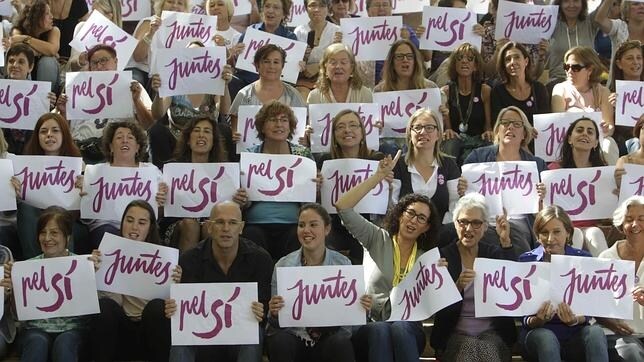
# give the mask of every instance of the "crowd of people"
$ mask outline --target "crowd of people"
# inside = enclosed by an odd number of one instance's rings
[[[209,43],[194,39],[187,48],[225,47],[227,64],[222,69],[224,95],[188,94],[163,97],[158,94],[163,80],[153,65],[162,11],[191,12],[189,0],[153,0],[152,13],[133,26],[124,21],[121,0],[94,0],[89,8],[84,0],[12,0],[13,16],[3,16],[4,79],[16,81],[44,80],[52,85],[46,99],[51,111],[40,116],[32,130],[4,127],[0,133],[0,160],[17,156],[81,157],[84,164],[152,170],[158,177],[157,193],[148,201],[132,199],[119,220],[88,219],[57,204],[41,209],[21,199],[22,182],[16,177],[0,181],[17,192],[17,210],[0,211],[0,260],[4,265],[4,311],[0,325],[0,357],[13,353],[25,361],[127,360],[176,361],[211,360],[257,362],[267,357],[271,361],[417,361],[426,349],[426,340],[440,361],[509,361],[517,345],[526,361],[644,361],[644,341],[644,196],[633,195],[621,201],[610,220],[572,220],[564,208],[546,203],[547,185],[535,179],[539,208],[535,214],[493,214],[487,198],[469,190],[461,166],[486,162],[530,161],[539,173],[546,170],[615,166],[615,189],[595,191],[600,196],[618,192],[628,164],[644,166],[644,110],[632,126],[616,126],[616,80],[644,82],[644,1],[604,0],[589,14],[587,0],[552,0],[560,8],[552,37],[531,45],[494,37],[498,0],[494,0],[472,31],[482,37],[481,48],[465,42],[449,53],[419,49],[419,39],[426,30],[415,13],[403,15],[404,26],[381,61],[359,61],[342,37],[341,19],[358,17],[355,0],[303,0],[309,21],[294,28],[288,24],[293,5],[291,0],[251,0],[251,14],[236,15],[233,0],[205,0],[198,8],[217,18],[217,30]],[[171,346],[170,319],[177,311],[177,302],[98,291],[100,314],[17,321],[11,276],[13,262],[87,254],[97,269],[102,257],[99,247],[106,233],[137,241],[180,249],[180,257],[170,276],[174,283],[257,282],[257,299],[249,307],[260,325],[258,345]],[[474,262],[477,257],[523,262],[550,262],[552,254],[635,261],[636,285],[630,286],[634,305],[632,321],[579,315],[567,303],[545,302],[534,315],[522,317],[475,317]],[[244,152],[271,155],[293,155],[317,162],[317,203],[256,201],[243,186],[229,199],[215,203],[208,218],[164,217],[169,187],[161,178],[165,164],[239,162],[239,107],[260,106],[253,125],[259,142]],[[280,327],[279,312],[286,304],[277,287],[276,268],[331,265],[373,264],[359,301],[368,322],[363,326]],[[65,72],[118,71],[120,53],[105,43],[80,52],[69,45],[93,10],[133,34],[137,44],[125,69],[131,71],[132,118],[68,119]],[[367,145],[368,132],[359,112],[348,108],[330,116],[329,153],[312,153],[314,130],[309,124],[302,138],[295,134],[299,122],[292,108],[314,104],[373,103],[375,93],[435,89],[440,95],[436,109],[420,108],[409,117],[402,137],[381,137],[378,149]],[[426,335],[421,321],[391,321],[391,290],[404,280],[422,254],[436,247],[463,300],[435,313],[431,335]],[[341,158],[379,161],[373,173],[339,196],[331,213],[320,204],[323,163]],[[249,28],[308,44],[296,84],[282,81],[288,51],[275,44],[264,44],[253,55],[254,72],[234,68]],[[535,115],[598,111],[600,122],[581,113],[567,127],[555,161],[547,162],[535,155],[534,140],[541,136],[534,123]],[[388,184],[388,207],[385,215],[362,214],[354,209],[376,186]],[[367,17],[393,16],[392,0],[365,0]],[[464,8],[466,0],[432,0],[430,6]],[[83,198],[83,175],[74,182]],[[382,133],[385,118],[373,124]]]

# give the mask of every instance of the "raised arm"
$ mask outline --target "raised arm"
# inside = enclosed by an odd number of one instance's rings
[[[401,150],[398,151],[393,160],[389,154],[382,160],[379,163],[377,171],[364,181],[352,188],[344,194],[336,201],[335,206],[338,211],[353,208],[365,196],[384,179],[393,172],[393,170],[401,155]]]
[[[614,0],[603,0],[598,8],[595,13],[594,21],[598,24],[603,33],[609,34],[612,28],[612,23],[609,17],[610,8],[612,5]]]

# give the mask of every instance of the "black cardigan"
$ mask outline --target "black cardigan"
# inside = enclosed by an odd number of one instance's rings
[[[430,339],[430,344],[435,350],[444,351],[448,341],[451,336],[460,316],[462,307],[462,300],[445,308],[436,313],[434,323],[434,327]],[[517,336],[517,331],[513,317],[494,317],[492,325],[496,332],[510,348],[516,342]],[[457,245],[457,240],[447,246],[440,249],[440,255],[448,261],[448,271],[455,282],[461,273],[462,269],[461,257]],[[498,247],[479,242],[478,246],[479,248],[478,257],[509,260],[516,261],[517,257],[515,249],[502,249]]]

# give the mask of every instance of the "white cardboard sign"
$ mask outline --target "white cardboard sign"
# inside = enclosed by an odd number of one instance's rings
[[[14,175],[14,170],[12,161],[8,159],[0,159],[0,211],[8,211],[17,209],[16,197],[16,193],[14,188],[11,183],[11,179]]]
[[[255,153],[242,152],[240,158],[242,177],[242,188],[246,189],[250,201],[300,202],[316,202],[316,186],[315,179],[317,175],[317,170],[315,162],[309,158],[292,155],[282,155]]]
[[[628,81],[616,80],[616,92],[617,96],[615,114],[615,124],[625,126],[634,127],[636,123],[644,113],[644,81]]]
[[[375,172],[377,171],[378,165],[378,161],[372,161],[360,159],[352,159],[346,158],[344,159],[328,160],[323,163],[321,171],[323,181],[320,192],[321,194],[321,203],[329,213],[334,214],[338,212],[335,208],[335,202],[346,192],[357,185],[363,182]],[[364,197],[360,201],[353,209],[357,212],[383,215],[386,213],[389,199],[389,187],[384,179],[372,190]]]
[[[473,32],[474,25],[477,24],[477,17],[475,13],[467,9],[428,6],[424,6],[423,11],[422,24],[425,28],[425,32],[419,40],[421,49],[445,51],[451,51],[455,49],[463,43],[470,43],[478,49],[481,48],[482,37]]]
[[[534,141],[535,151],[535,155],[547,162],[558,161],[560,154],[560,148],[562,143],[566,141],[566,133],[571,123],[582,117],[586,117],[592,119],[596,124],[599,131],[599,140],[600,144],[604,137],[600,125],[602,121],[602,117],[601,112],[582,113],[572,112],[562,112],[560,113],[537,114],[533,115],[534,127],[538,132],[538,136]]]
[[[624,167],[626,174],[622,175],[620,188],[619,201],[619,205],[628,198],[632,196],[644,196],[644,165],[625,163]]]
[[[380,106],[380,115],[379,119],[384,122],[383,137],[406,138],[406,127],[413,113],[421,108],[428,108],[434,111],[438,118],[437,121],[442,123],[442,116],[438,109],[441,104],[441,94],[439,88],[428,88],[424,89],[400,91],[382,92],[375,92],[372,100]]]
[[[357,61],[384,60],[391,45],[400,38],[402,26],[402,16],[390,16],[388,17],[358,18],[342,18],[340,24],[342,31],[342,35],[343,43],[349,46],[355,56]]]
[[[162,48],[185,48],[191,41],[198,40],[205,44],[211,43],[214,36],[217,30],[217,16],[212,16],[179,12],[163,11],[161,15],[161,24],[158,30],[153,36],[151,43],[151,47],[155,49]]]
[[[159,74],[161,81],[159,92],[160,97],[167,97],[175,95],[202,94],[224,95],[225,83],[223,76],[223,69],[226,64],[226,47],[205,47],[187,48],[178,53],[176,49],[159,48],[155,50],[155,71]]]
[[[33,130],[38,119],[42,115],[49,112],[50,102],[48,98],[48,94],[51,89],[51,82],[20,80],[0,79],[0,128],[19,129]]]
[[[103,118],[112,118],[121,119],[134,117],[132,93],[130,87],[132,80],[132,71],[98,71],[96,72],[66,72],[66,85],[65,90],[68,98],[66,109],[67,118],[71,120],[79,120]]]
[[[509,39],[520,43],[529,44],[537,44],[543,39],[550,39],[554,31],[557,22],[558,14],[558,6],[552,5],[537,5],[518,3],[500,0],[496,17],[495,39]]]

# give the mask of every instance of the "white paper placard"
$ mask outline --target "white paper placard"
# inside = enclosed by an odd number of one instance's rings
[[[402,26],[402,16],[390,16],[388,17],[358,18],[345,18],[341,19],[341,25],[343,43],[349,46],[355,56],[357,61],[384,60],[391,45],[400,38]]]
[[[644,165],[625,163],[624,167],[626,174],[622,175],[621,182],[619,198],[619,205],[623,202],[628,198],[635,195],[640,196],[644,196]]]
[[[349,12],[353,15],[357,15],[360,17],[367,17],[368,15],[366,5],[366,0],[354,0],[355,6],[352,12],[350,9]]]
[[[3,1],[0,4],[0,8],[4,7],[8,5],[5,4],[10,4],[10,1],[5,0],[1,0]],[[5,64],[4,65],[5,60],[4,57],[0,57],[0,66],[4,66]],[[4,55],[5,51],[4,47],[1,41],[0,43],[0,50]],[[0,38],[4,38],[3,31],[3,27],[0,27]],[[2,10],[0,9],[0,15],[4,15],[5,14],[1,14]]]
[[[327,104],[309,104],[309,116],[310,122],[313,132],[310,136],[311,148],[311,152],[315,153],[326,152],[330,151],[332,120],[340,111],[349,109],[358,113],[365,129],[367,148],[377,150],[379,147],[379,130],[374,124],[380,120],[380,109],[377,103],[331,103]]]
[[[53,205],[62,207],[68,210],[80,210],[80,190],[75,187],[76,178],[82,173],[83,160],[79,157],[37,156],[11,156],[14,167],[15,175],[21,182],[21,199],[28,204],[38,208],[43,209]]]
[[[380,106],[380,119],[384,122],[383,137],[406,138],[406,127],[412,114],[420,108],[428,108],[434,111],[438,118],[436,122],[443,122],[441,114],[438,109],[441,104],[441,94],[439,88],[428,88],[424,89],[400,91],[382,92],[377,92],[373,94],[373,101]]]
[[[49,112],[49,103],[48,94],[51,90],[51,82],[20,80],[0,79],[0,128],[33,130],[38,119],[42,115]]]
[[[161,85],[158,92],[161,97],[167,97],[175,95],[204,94],[224,95],[225,83],[223,76],[223,69],[226,64],[226,47],[205,47],[187,48],[178,53],[176,49],[160,48],[155,50],[156,54],[154,58],[156,63],[153,72],[160,74]]]
[[[504,207],[509,215],[531,214],[538,212],[539,197],[535,186],[539,181],[539,175],[536,162],[530,161],[516,161],[514,162],[490,162],[466,164],[462,166],[462,175],[467,181],[467,192],[476,192],[485,196],[489,211],[491,216],[502,215]]]
[[[363,182],[375,172],[377,171],[378,165],[378,161],[372,161],[360,159],[344,158],[342,159],[328,160],[323,163],[321,171],[323,181],[320,192],[321,196],[321,204],[330,214],[336,214],[335,203],[342,195],[355,186]],[[382,180],[379,184],[364,197],[360,201],[353,209],[359,213],[366,213],[383,215],[386,214],[389,198],[389,187],[386,181]]]
[[[614,318],[632,320],[633,316],[633,298],[631,292],[635,285],[635,263],[631,261],[558,255],[552,255],[550,273],[551,277],[550,290],[551,299],[555,306],[562,302],[568,304],[575,315]]]
[[[362,325],[366,324],[366,313],[359,300],[365,292],[365,287],[363,273],[363,267],[358,265],[330,265],[326,266],[276,267],[277,294],[284,298],[284,306],[279,312],[279,322],[281,327],[316,327]]]
[[[602,117],[601,112],[562,112],[560,113],[537,114],[533,115],[534,127],[538,133],[538,137],[534,139],[535,155],[547,162],[558,161],[560,154],[560,148],[562,143],[566,141],[566,134],[569,127],[574,121],[580,118],[585,117],[592,119],[596,123],[598,131],[600,145],[604,137],[601,128]]]
[[[243,41],[245,47],[241,54],[238,56],[235,68],[248,71],[257,74],[257,70],[253,62],[255,54],[259,48],[267,44],[274,44],[285,50],[286,54],[286,61],[282,71],[281,78],[283,81],[295,84],[299,75],[300,69],[299,62],[303,60],[306,51],[307,43],[286,38],[249,27],[245,33]]]
[[[500,0],[496,17],[495,39],[509,39],[516,42],[527,44],[537,44],[543,39],[550,39],[554,31],[557,22],[558,14],[558,6],[552,5],[537,5],[518,3],[508,1]]]
[[[133,102],[130,87],[132,80],[132,71],[103,71],[91,72],[66,72],[66,85],[65,90],[68,98],[66,107],[68,120],[78,120],[104,118],[133,118]]]
[[[258,137],[258,133],[255,128],[255,116],[262,107],[263,106],[251,105],[246,106],[239,106],[238,113],[237,131],[241,136],[240,140],[236,144],[236,150],[238,154],[245,151],[250,148],[263,142]],[[307,123],[307,107],[290,107],[294,114],[297,120],[297,125],[292,138],[292,141],[296,142],[299,138],[304,136]]]
[[[476,274],[474,282],[475,302],[475,317],[513,316],[518,317],[535,314],[543,303],[550,300],[550,264],[543,262],[517,262],[494,259],[476,258],[474,264]]]
[[[390,321],[421,321],[428,318],[440,310],[463,299],[446,267],[437,265],[440,255],[437,247],[426,252],[417,259],[412,269],[407,275],[390,293],[391,309]]]
[[[212,43],[212,39],[217,31],[217,17],[190,13],[163,11],[161,15],[161,24],[159,28],[152,38],[151,45],[152,49],[165,48],[184,48],[191,42],[197,40],[205,44]]]
[[[242,188],[246,189],[250,201],[300,202],[316,202],[316,184],[314,179],[318,176],[315,161],[305,157],[290,155],[282,155],[242,152],[240,157]]]
[[[392,13],[395,14],[418,13],[423,11],[423,7],[429,4],[429,2],[425,0],[392,0]]]
[[[127,65],[139,41],[108,19],[98,11],[92,11],[90,16],[69,44],[73,48],[79,52],[87,51],[97,44],[103,44],[108,45],[115,49],[118,61],[117,70],[123,70]]]
[[[14,188],[11,183],[11,179],[14,175],[14,170],[12,161],[8,159],[0,159],[0,186],[0,207],[0,211],[9,211],[17,209],[16,198],[16,193]]]
[[[160,171],[155,166],[138,168],[124,167],[112,167],[106,164],[86,165],[82,190],[88,194],[81,198],[81,217],[90,219],[113,220],[117,221],[121,220],[125,207],[133,200],[142,199],[148,202],[156,212],[157,208],[156,195],[158,188],[158,181],[161,176]]]
[[[9,17],[12,16],[13,10],[13,6],[10,0],[1,0],[0,3],[0,15]],[[2,48],[2,44],[0,44],[0,48]],[[2,36],[1,32],[0,34],[0,38]],[[0,28],[0,32],[2,31]]]
[[[28,320],[87,315],[99,313],[98,297],[94,275],[94,267],[92,262],[87,259],[88,255],[61,257],[15,262],[11,271],[11,277],[14,290],[18,320],[24,321]]]
[[[644,81],[628,81],[616,80],[616,92],[617,96],[615,114],[615,124],[625,126],[634,127],[636,123],[644,113]]]
[[[169,189],[164,207],[164,216],[171,217],[185,217],[196,218],[209,216],[212,208],[216,203],[227,200],[231,200],[240,185],[240,169],[238,163],[168,163],[164,166],[163,179]]]
[[[450,51],[454,50],[463,43],[470,43],[478,49],[481,48],[482,37],[473,32],[473,28],[477,23],[477,17],[475,13],[467,9],[427,6],[423,7],[422,25],[425,27],[425,32],[420,39],[420,49],[436,50],[443,51]]]
[[[170,297],[176,301],[177,309],[171,320],[171,327],[172,345],[247,345],[259,343],[259,324],[251,308],[252,302],[258,300],[257,283],[189,283],[185,284],[173,284],[171,288]]]
[[[580,220],[590,220],[612,218],[613,211],[617,208],[618,197],[612,191],[616,189],[614,174],[615,166],[605,166],[605,167],[571,168],[543,171],[541,175],[542,182],[546,185],[546,195],[544,201],[544,205],[559,205],[565,210],[573,221]]]
[[[174,269],[178,263],[179,249],[168,247],[128,239],[108,233],[105,233],[99,247],[101,254],[101,261],[100,266],[96,273],[96,285],[98,290],[112,292],[142,298],[147,300],[158,298],[166,299],[170,297],[170,287],[173,282],[172,275]]]
[[[288,26],[294,28],[300,25],[308,24],[309,18],[306,5],[304,4],[304,0],[293,0],[290,14],[288,22]]]

